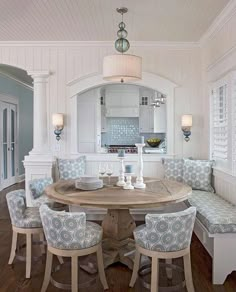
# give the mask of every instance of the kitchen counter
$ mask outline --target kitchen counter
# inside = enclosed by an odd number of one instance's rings
[[[113,161],[118,161],[118,154],[116,153],[79,153],[79,155],[85,155],[88,162],[89,161],[108,161],[106,162]],[[161,161],[163,157],[164,158],[173,158],[174,156],[175,155],[170,155],[162,153],[163,154],[157,154],[143,153],[143,161],[150,161],[152,162],[157,161]],[[130,154],[125,154],[125,161],[138,161],[138,155],[137,153],[134,153]]]
[[[76,153],[73,155],[71,155],[71,158],[75,158],[79,156],[86,155],[86,174],[91,175],[98,175],[99,165],[102,164],[106,165],[107,163],[111,163],[113,167],[113,175],[119,175],[120,166],[120,162],[118,158],[118,153]],[[174,158],[176,155],[162,154],[143,154],[144,176],[150,177],[154,177],[163,178],[164,175],[164,171],[162,163],[162,158]],[[126,164],[132,164],[134,167],[134,172],[136,177],[137,174],[138,154],[126,154],[124,162]]]

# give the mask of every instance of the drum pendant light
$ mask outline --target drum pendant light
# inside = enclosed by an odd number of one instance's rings
[[[128,54],[124,54],[130,48],[130,44],[127,38],[128,33],[125,28],[126,26],[123,20],[123,14],[129,10],[123,7],[121,8],[117,8],[117,12],[122,15],[122,20],[119,24],[119,29],[117,33],[118,38],[115,42],[115,48],[120,54],[116,54],[105,56],[103,62],[103,77],[105,80],[117,82],[137,81],[142,79],[142,58],[138,56]]]

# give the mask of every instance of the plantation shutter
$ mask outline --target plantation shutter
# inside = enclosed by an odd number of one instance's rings
[[[228,156],[228,108],[227,103],[228,105],[227,96],[227,84],[225,84],[215,88],[212,91],[212,158],[218,159],[227,160]]]

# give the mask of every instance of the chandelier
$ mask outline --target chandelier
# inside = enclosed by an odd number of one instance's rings
[[[151,106],[155,107],[159,107],[162,105],[160,104],[165,104],[166,96],[159,92],[155,91],[154,98],[152,98],[152,101]]]
[[[142,59],[141,57],[129,54],[123,54],[128,51],[130,47],[130,43],[127,39],[128,32],[125,28],[126,26],[123,20],[123,13],[127,13],[128,9],[124,7],[115,9],[120,13],[122,17],[122,21],[118,24],[119,29],[117,32],[118,39],[115,42],[115,48],[120,54],[109,55],[104,57],[103,64],[103,78],[109,81],[122,82],[141,80],[142,78]]]

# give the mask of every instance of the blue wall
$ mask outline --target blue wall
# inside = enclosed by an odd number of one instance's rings
[[[18,142],[19,150],[19,175],[24,174],[24,167],[22,161],[24,160],[24,156],[28,154],[31,149],[32,151],[33,145],[33,91],[27,88],[13,80],[4,76],[0,76],[0,93],[10,95],[18,98],[19,104],[18,112],[19,118],[19,138]]]

